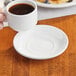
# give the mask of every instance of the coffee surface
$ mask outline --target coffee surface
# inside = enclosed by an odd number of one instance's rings
[[[13,6],[9,8],[9,12],[10,12],[17,15],[24,15],[30,13],[34,10],[34,7],[33,6],[29,4],[22,3],[20,4],[13,5]]]

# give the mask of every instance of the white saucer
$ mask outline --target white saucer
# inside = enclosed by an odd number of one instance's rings
[[[55,27],[46,25],[38,25],[36,26],[30,30],[25,32],[19,32],[15,37],[13,42],[14,48],[15,46],[16,51],[25,57],[31,58],[34,59],[47,59],[55,57],[61,54],[65,51],[68,46],[68,38],[66,34],[61,30]]]
[[[37,5],[41,7],[50,8],[61,8],[68,7],[76,5],[76,0],[73,0],[72,2],[60,4],[47,4],[36,1]]]

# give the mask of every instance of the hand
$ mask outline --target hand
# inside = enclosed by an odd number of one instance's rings
[[[0,29],[4,28],[3,27],[3,20],[4,22],[5,18],[4,12],[3,14],[1,7],[0,9]]]

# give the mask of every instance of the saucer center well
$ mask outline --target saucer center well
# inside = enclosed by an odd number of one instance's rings
[[[52,49],[53,49],[53,43],[49,40],[46,39],[46,41],[43,37],[43,39],[38,37],[33,37],[35,38],[30,37],[32,38],[30,39],[27,45],[27,49],[32,53],[36,55],[37,55],[41,56],[39,55],[43,56],[41,55],[45,56],[50,54]]]

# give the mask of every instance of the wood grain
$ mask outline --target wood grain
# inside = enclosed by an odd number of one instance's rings
[[[75,76],[76,74],[76,15],[71,15],[73,16],[68,16],[59,18],[44,20],[38,22],[38,24],[44,24],[51,25],[57,27],[61,29],[66,33],[67,33],[67,34],[69,38],[69,46],[65,52],[61,55],[55,58],[47,60],[33,60],[25,58],[17,53],[13,47],[12,42],[14,37],[16,33],[16,32],[11,29],[12,28],[7,27],[2,30],[0,30],[0,76]]]

